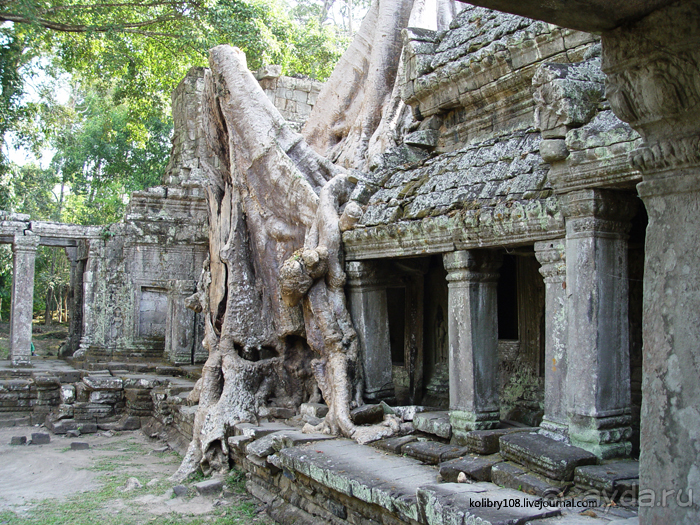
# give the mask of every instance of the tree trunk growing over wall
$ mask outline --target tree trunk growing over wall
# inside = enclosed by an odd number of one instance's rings
[[[330,409],[322,425],[308,429],[341,434],[363,443],[398,432],[400,421],[388,415],[382,424],[356,428],[350,417],[351,407],[362,403],[362,373],[358,357],[358,342],[345,301],[341,231],[351,228],[362,214],[361,206],[351,198],[357,180],[345,169],[366,167],[370,141],[382,122],[397,122],[387,114],[401,110],[395,88],[402,47],[399,33],[409,20],[414,0],[375,0],[351,47],[320,96],[304,133],[314,148],[289,127],[248,70],[243,52],[224,45],[210,51],[210,70],[206,73],[201,116],[200,162],[208,175],[210,254],[189,306],[203,314],[205,321],[204,343],[210,354],[191,399],[199,402],[192,442],[175,479],[183,479],[200,468],[206,473],[228,469],[228,439],[236,422],[255,422],[269,414],[268,402],[294,409],[305,401],[325,401]],[[334,146],[333,163],[321,155]]]

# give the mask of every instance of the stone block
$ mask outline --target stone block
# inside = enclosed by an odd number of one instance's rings
[[[25,445],[27,444],[27,440],[26,436],[13,436],[10,441],[10,445],[16,446],[17,445]]]
[[[415,414],[413,421],[415,429],[423,432],[447,439],[451,438],[452,428],[450,423],[449,412],[445,411],[441,411],[439,412],[424,412],[419,414]]]
[[[436,465],[442,462],[457,458],[463,456],[469,451],[464,447],[428,441],[416,441],[406,444],[401,448],[401,452],[406,455],[414,458],[428,464]]]
[[[83,383],[91,390],[121,390],[123,387],[123,379],[105,375],[103,376],[94,375],[83,377]]]
[[[50,444],[50,435],[46,433],[32,433],[31,438],[31,444],[36,445]]]
[[[384,439],[373,442],[369,445],[378,449],[396,454],[400,454],[403,446],[409,443],[417,441],[417,437],[411,435],[403,436]]]
[[[472,455],[454,459],[440,463],[440,475],[445,482],[457,482],[459,474],[463,473],[469,478],[476,481],[491,481],[491,469],[496,464],[502,462],[501,456],[497,454],[489,456],[478,456]]]
[[[506,462],[502,462],[494,465],[491,470],[491,481],[496,484],[503,487],[514,489],[530,494],[542,497],[554,497],[562,491],[562,487],[553,484],[530,473],[512,463]]]
[[[539,429],[533,428],[509,428],[507,429],[479,430],[468,432],[462,439],[458,440],[458,443],[468,447],[470,451],[477,454],[486,455],[497,453],[500,446],[499,441],[502,436],[514,433],[523,432],[535,432]]]
[[[90,447],[89,443],[85,442],[71,442],[71,450],[88,450]]]
[[[194,488],[200,495],[205,496],[214,495],[218,494],[222,491],[223,487],[223,481],[219,479],[210,479],[212,480],[207,480],[194,484]]]
[[[357,425],[374,424],[383,421],[384,415],[384,408],[380,405],[376,405],[366,404],[351,411],[350,415],[354,424]]]
[[[388,413],[396,415],[405,421],[414,421],[415,416],[420,413],[432,411],[435,411],[436,409],[432,407],[418,406],[416,405],[400,406],[391,407],[388,405],[383,404],[386,413]]]
[[[504,459],[516,462],[537,473],[554,480],[568,481],[573,479],[575,469],[580,466],[598,464],[598,459],[596,455],[583,449],[560,442],[538,434],[530,433],[515,433],[500,437],[500,451]]]
[[[607,463],[602,465],[584,466],[575,469],[574,478],[575,485],[582,487],[580,488],[598,491],[607,495],[615,495],[620,496],[625,490],[629,490],[634,493],[634,484],[638,486],[639,474],[639,463],[636,461],[623,461],[621,462]]]
[[[55,419],[70,419],[74,417],[74,412],[73,405],[69,404],[60,404],[54,411],[51,417]]]
[[[70,384],[62,385],[61,384],[60,393],[61,404],[71,404],[75,402],[76,398],[76,390],[74,385]]]
[[[267,407],[269,416],[270,417],[278,419],[289,419],[294,417],[297,413],[292,409],[282,407],[270,406],[272,407]]]
[[[173,487],[173,492],[176,497],[181,497],[186,495],[188,491],[188,488],[184,485],[177,485]]]
[[[302,416],[307,415],[318,418],[324,418],[328,412],[328,406],[324,404],[318,403],[302,403],[300,406],[300,413]]]
[[[115,390],[109,391],[102,390],[100,391],[94,391],[90,392],[89,399],[89,403],[106,404],[115,404],[121,402],[123,399],[123,391],[119,390]]]

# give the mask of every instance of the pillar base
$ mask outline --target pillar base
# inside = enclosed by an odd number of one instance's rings
[[[487,430],[495,428],[500,424],[500,415],[499,411],[480,412],[479,413],[468,411],[454,410],[450,410],[450,423],[452,427],[452,435],[456,442],[465,439],[467,433],[474,430]]]
[[[12,367],[21,368],[32,368],[33,366],[31,360],[31,356],[14,356],[11,360]]]
[[[628,413],[623,415],[604,417],[580,416],[572,416],[569,431],[570,440],[571,444],[589,451],[595,454],[602,459],[625,457],[631,455],[632,447],[630,440],[632,434],[631,417]]]
[[[569,429],[568,425],[559,422],[543,419],[540,426],[539,434],[559,442],[569,443],[570,440],[569,435]]]

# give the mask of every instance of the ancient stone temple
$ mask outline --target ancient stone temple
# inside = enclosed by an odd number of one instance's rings
[[[696,1],[581,2],[480,0],[482,7],[443,1],[438,23],[417,28],[410,8],[399,17],[406,29],[381,36],[404,51],[383,77],[397,76],[372,135],[342,120],[361,106],[350,92],[331,93],[309,80],[282,78],[274,65],[251,75],[241,52],[222,45],[212,50],[209,69],[193,69],[173,95],[174,149],[163,185],[134,195],[123,223],[74,234],[69,243],[75,263],[74,295],[79,314],[71,341],[74,361],[166,359],[178,366],[205,362],[202,377],[187,396],[158,393],[147,408],[161,424],[172,424],[192,442],[178,475],[227,471],[230,460],[249,473],[248,489],[269,504],[270,513],[284,523],[555,523],[561,513],[566,523],[605,524],[616,518],[546,509],[523,511],[530,499],[594,490],[613,498],[628,493],[635,505],[616,516],[645,523],[697,523],[700,519],[698,456],[698,308],[697,235],[700,87],[700,3]],[[7,224],[1,239],[14,244],[16,268],[30,268],[40,228]],[[515,498],[523,507],[501,515],[470,504],[482,492],[486,498]],[[26,303],[17,302],[15,364],[26,364]],[[334,126],[318,126],[319,106],[334,98],[352,101],[332,114]],[[380,70],[363,71],[359,59],[338,65],[375,81],[362,95],[371,100]],[[363,154],[347,147],[354,129]],[[360,446],[371,441],[382,453]]]

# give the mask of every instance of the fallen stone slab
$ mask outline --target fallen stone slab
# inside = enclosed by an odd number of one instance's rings
[[[401,452],[406,455],[414,458],[427,464],[436,465],[442,462],[463,456],[469,452],[466,448],[457,446],[430,441],[416,441],[406,444],[401,448]]]
[[[205,496],[214,495],[218,494],[222,491],[223,487],[223,481],[220,479],[210,479],[197,483],[193,485],[195,489],[200,495]]]
[[[350,414],[352,420],[355,425],[369,425],[379,423],[384,419],[384,408],[380,405],[374,405],[366,404],[352,410]]]
[[[31,445],[41,445],[50,443],[50,435],[47,433],[31,433]]]
[[[639,465],[638,461],[620,461],[622,462],[607,463],[602,465],[584,466],[575,469],[574,478],[574,483],[584,489],[599,491],[609,496],[617,493],[618,498],[624,491],[630,491],[629,497],[636,497],[635,490],[635,484],[638,490],[639,469]]]
[[[573,480],[574,470],[578,467],[588,465],[594,465],[598,463],[598,458],[594,454],[583,449],[560,442],[539,434],[531,433],[515,433],[502,436],[500,440],[500,452],[504,459],[513,461],[522,465],[526,468],[553,480],[568,481]]]
[[[555,497],[564,490],[564,485],[560,486],[552,484],[542,479],[512,463],[506,462],[502,462],[494,465],[491,470],[491,481],[500,486],[521,491],[525,493],[542,497]]]
[[[497,454],[489,456],[484,456],[472,455],[447,461],[440,463],[440,468],[439,472],[441,477],[444,482],[457,482],[460,473],[464,473],[470,479],[476,481],[492,481],[492,477],[491,470],[494,465],[503,461],[500,455]]]
[[[27,444],[27,440],[26,436],[13,436],[10,441],[10,445],[14,446],[21,445],[25,445]]]
[[[85,442],[71,442],[71,450],[86,450],[90,448],[90,447],[89,443]]]
[[[451,438],[452,432],[449,416],[449,412],[445,411],[440,411],[438,412],[424,412],[414,415],[413,422],[415,429],[430,434],[447,439]]]
[[[500,448],[499,440],[501,436],[521,432],[537,432],[538,428],[526,427],[518,427],[514,428],[469,431],[465,436],[456,439],[458,443],[469,448],[470,452],[483,455],[488,455],[498,453]]]
[[[296,429],[284,423],[278,422],[265,422],[258,425],[251,423],[239,423],[234,426],[234,435],[241,435],[250,436],[256,439],[275,432],[288,430],[291,431]]]
[[[540,499],[511,489],[501,489],[489,483],[464,484],[442,483],[419,488],[417,492],[418,505],[423,521],[432,525],[449,525],[465,523],[481,523],[493,525],[503,525],[524,524],[531,521],[560,515],[560,510],[538,505]]]
[[[408,435],[406,436],[402,436],[383,439],[370,443],[370,446],[378,449],[396,454],[400,454],[403,446],[409,443],[417,441],[416,437],[412,435]]]
[[[294,447],[299,445],[313,442],[331,440],[336,438],[330,435],[313,433],[304,433],[298,430],[292,429],[268,434],[254,441],[246,446],[246,450],[247,454],[264,458],[272,454],[285,448]]]
[[[416,405],[400,406],[391,407],[382,402],[382,405],[386,413],[392,414],[396,415],[405,421],[414,421],[416,414],[427,412],[434,412],[439,410],[434,407],[429,407]]]

